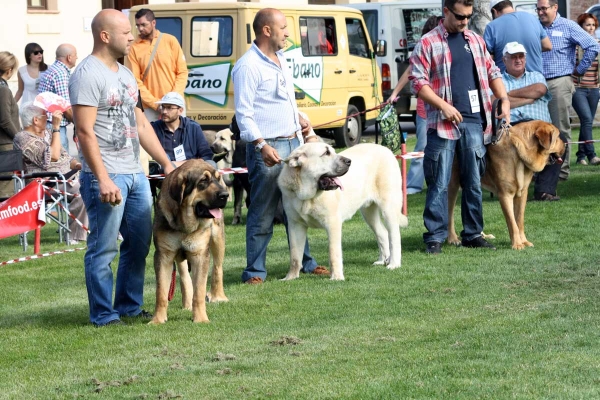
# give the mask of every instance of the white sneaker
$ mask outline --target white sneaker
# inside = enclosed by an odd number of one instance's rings
[[[73,246],[80,244],[80,241],[72,239],[70,239],[68,245]]]

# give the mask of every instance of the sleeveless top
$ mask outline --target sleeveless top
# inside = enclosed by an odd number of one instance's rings
[[[33,102],[38,93],[38,88],[39,82],[41,77],[44,72],[40,71],[38,78],[32,78],[28,73],[26,64],[18,69],[19,73],[24,84],[24,88],[21,100],[21,105],[25,104],[29,102]]]

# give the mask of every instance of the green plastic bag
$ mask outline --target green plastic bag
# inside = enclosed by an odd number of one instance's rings
[[[377,119],[380,125],[380,129],[382,136],[382,145],[388,148],[395,153],[401,149],[401,134],[397,115],[395,111],[395,107],[390,103],[385,106],[381,111]]]

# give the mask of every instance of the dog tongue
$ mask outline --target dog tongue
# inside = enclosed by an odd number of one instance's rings
[[[222,218],[223,214],[222,209],[218,208],[216,209],[209,209],[210,214],[215,218]]]
[[[334,182],[338,187],[339,185],[340,190],[342,190],[343,192],[344,189],[340,179],[337,177],[333,177],[335,178],[332,178]]]

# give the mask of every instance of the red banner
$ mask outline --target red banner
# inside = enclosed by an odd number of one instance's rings
[[[0,204],[0,238],[4,238],[30,231],[45,225],[45,208],[43,187],[39,179],[31,182],[22,190],[5,201]]]

